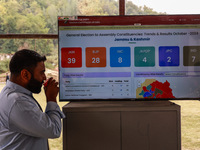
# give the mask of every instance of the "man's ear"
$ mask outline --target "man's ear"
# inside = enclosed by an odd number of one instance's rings
[[[28,83],[31,78],[31,74],[27,69],[23,69],[21,72],[21,78],[23,82]]]

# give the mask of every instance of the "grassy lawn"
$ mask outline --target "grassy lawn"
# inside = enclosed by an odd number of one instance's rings
[[[175,103],[181,106],[181,122],[182,146],[182,150],[200,150],[200,101],[189,101],[186,100],[182,101],[172,101]],[[49,141],[51,150],[62,150],[62,134],[61,137],[57,139],[50,139]],[[46,102],[44,93],[43,91],[39,94],[33,96],[38,100],[44,111],[45,110]],[[61,110],[63,106],[67,104],[67,102],[58,102],[58,103],[61,108]],[[6,83],[0,83],[0,92],[1,90],[5,84]]]
[[[200,101],[172,101],[181,106],[181,125],[182,143],[182,149],[185,150],[200,150]]]

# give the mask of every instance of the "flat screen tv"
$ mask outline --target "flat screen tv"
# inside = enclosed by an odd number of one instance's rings
[[[200,99],[200,15],[161,15],[157,16],[73,16],[69,17],[61,16],[58,17],[59,47],[59,73],[60,101],[75,101],[98,100],[145,100],[196,99]]]

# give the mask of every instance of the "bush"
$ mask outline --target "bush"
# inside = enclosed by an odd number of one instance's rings
[[[4,61],[0,61],[0,73],[3,73],[8,72],[9,68],[9,64],[10,60],[2,60]]]
[[[55,69],[55,66],[51,63],[47,61],[45,63],[45,67],[49,69]]]
[[[45,63],[46,68],[51,69],[55,69],[58,65],[58,56],[57,55],[53,55],[51,56],[47,56],[47,61]]]

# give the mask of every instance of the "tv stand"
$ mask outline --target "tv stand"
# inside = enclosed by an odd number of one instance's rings
[[[180,110],[180,106],[168,101],[90,101],[84,102],[71,102],[63,107],[63,111],[67,117],[63,121],[63,149],[66,150],[181,150],[181,133]]]

